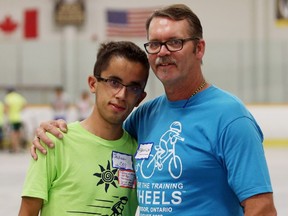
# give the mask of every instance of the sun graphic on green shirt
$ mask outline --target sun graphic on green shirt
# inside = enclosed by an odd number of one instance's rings
[[[105,184],[105,193],[108,190],[110,185],[112,185],[116,188],[118,187],[114,181],[118,182],[118,177],[115,175],[117,171],[117,169],[115,169],[111,170],[110,164],[109,160],[106,169],[103,166],[99,165],[101,172],[99,173],[94,173],[93,175],[100,178],[99,183],[98,181],[97,186],[103,184]]]

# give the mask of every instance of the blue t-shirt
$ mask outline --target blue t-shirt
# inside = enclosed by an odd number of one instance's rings
[[[136,160],[137,184],[137,195],[140,207],[140,216],[188,215],[207,216],[215,215],[224,216],[234,216],[243,215],[243,209],[240,204],[243,200],[260,193],[272,192],[269,174],[262,144],[263,136],[261,130],[253,117],[238,98],[214,86],[210,87],[187,100],[171,102],[164,96],[159,97],[140,106],[125,122],[125,129],[138,140],[138,149],[135,155]]]

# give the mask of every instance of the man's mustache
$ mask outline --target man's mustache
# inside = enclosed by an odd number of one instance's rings
[[[176,64],[176,60],[172,58],[169,56],[164,56],[162,57],[158,57],[156,60],[156,66],[166,64]]]

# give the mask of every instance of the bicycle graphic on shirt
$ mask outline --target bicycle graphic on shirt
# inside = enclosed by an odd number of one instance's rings
[[[156,145],[155,148],[156,152],[155,155],[150,154],[148,159],[142,161],[140,166],[140,170],[143,177],[147,179],[151,177],[155,173],[156,167],[160,172],[163,168],[164,164],[168,162],[168,170],[170,174],[174,179],[178,179],[182,173],[182,162],[180,158],[175,151],[175,147],[178,140],[184,141],[184,138],[180,136],[182,129],[181,122],[175,121],[170,125],[170,129],[163,134],[160,139],[159,145]]]

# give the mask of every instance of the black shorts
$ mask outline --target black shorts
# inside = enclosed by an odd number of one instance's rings
[[[22,123],[20,122],[16,122],[18,123],[11,123],[10,125],[12,130],[15,131],[19,131],[21,129],[22,125]]]
[[[3,131],[3,129],[1,125],[0,128],[0,143],[2,141],[4,136]]]

